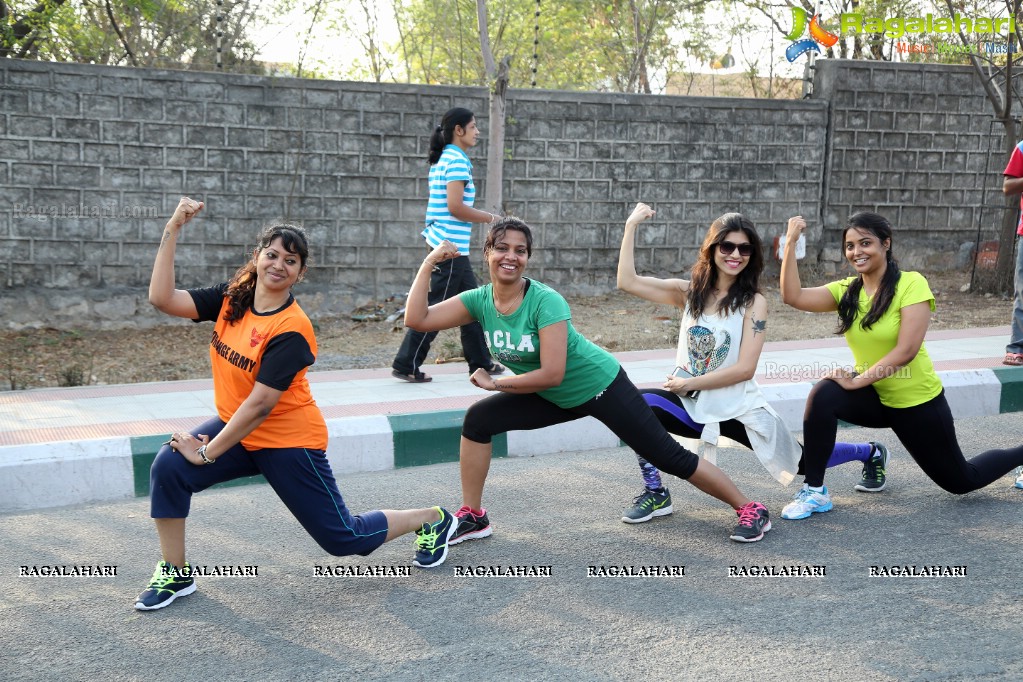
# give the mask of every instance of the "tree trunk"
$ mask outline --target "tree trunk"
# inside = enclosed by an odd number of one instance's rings
[[[1017,208],[1020,204],[1019,194],[1004,196],[1005,207],[1002,213],[1001,226],[999,232],[999,246],[990,290],[994,293],[1007,294],[1011,295],[1014,290],[1014,280],[1015,268],[1013,248],[1016,240],[1017,218]],[[1003,158],[1007,160],[1011,154],[1017,142],[1015,123],[1011,117],[1002,119],[1005,143],[1002,147],[1007,150]],[[1007,93],[1006,101],[1011,103],[1011,93]]]
[[[486,210],[499,214],[503,213],[503,169],[505,138],[506,106],[506,92],[509,84],[510,56],[506,56],[501,62],[490,98],[488,145],[488,161],[486,178],[485,203]]]
[[[484,202],[484,210],[498,214],[503,213],[503,170],[506,111],[506,92],[509,84],[510,56],[503,58],[499,67],[496,65],[490,45],[487,27],[486,0],[477,0],[477,10],[479,26],[481,50],[488,80],[492,85],[490,95],[486,184]]]

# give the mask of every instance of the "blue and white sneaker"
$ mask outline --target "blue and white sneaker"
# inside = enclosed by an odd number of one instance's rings
[[[795,520],[808,518],[812,513],[821,513],[829,511],[834,507],[826,486],[823,487],[823,491],[819,492],[810,489],[805,483],[802,488],[795,496],[794,500],[782,509],[782,519]]]
[[[1018,475],[1014,484],[1014,487],[1018,489],[1023,489],[1023,467],[1019,467],[1017,470]]]

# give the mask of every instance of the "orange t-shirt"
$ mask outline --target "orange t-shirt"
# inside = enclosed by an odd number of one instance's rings
[[[325,421],[312,396],[306,375],[308,369],[315,361],[317,346],[311,322],[293,297],[278,310],[258,314],[250,308],[243,317],[232,325],[223,318],[229,306],[225,283],[212,288],[189,290],[199,312],[197,321],[215,320],[216,324],[211,340],[210,349],[216,408],[220,419],[227,422],[252,391],[256,381],[282,392],[279,400],[267,418],[240,443],[248,450],[271,448],[304,448],[326,450],[328,437]]]

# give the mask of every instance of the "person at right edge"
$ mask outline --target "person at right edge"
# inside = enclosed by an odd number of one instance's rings
[[[1003,193],[1008,196],[1021,195],[1020,203],[1021,211],[1017,229],[1016,260],[1014,280],[1014,303],[1012,317],[1010,341],[1006,348],[1003,364],[1011,366],[1023,366],[1023,140],[1014,147],[1003,174]],[[1017,472],[1015,487],[1023,490],[1023,466]]]
[[[436,264],[431,273],[428,303],[432,305],[478,287],[469,259],[469,251],[472,223],[491,224],[499,216],[473,208],[476,190],[472,178],[472,164],[466,152],[477,143],[480,134],[472,110],[456,107],[447,111],[431,136],[428,160],[431,167],[429,174],[429,194],[425,228],[422,233],[429,252],[446,240],[458,246],[458,257]],[[438,332],[422,332],[409,328],[392,363],[392,377],[412,383],[428,382],[433,380],[420,369]],[[463,355],[471,373],[482,368],[493,376],[503,373],[506,369],[492,359],[480,322],[474,321],[461,327],[460,334]]]

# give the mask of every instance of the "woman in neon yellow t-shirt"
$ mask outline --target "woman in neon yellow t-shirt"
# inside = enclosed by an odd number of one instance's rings
[[[873,428],[891,428],[923,471],[944,490],[961,495],[989,484],[1023,463],[1023,447],[1003,450],[990,450],[966,461],[957,441],[953,420],[941,383],[923,344],[935,300],[924,277],[917,272],[901,272],[892,254],[892,227],[882,215],[862,211],[850,217],[843,235],[843,252],[857,275],[811,289],[800,285],[794,248],[807,223],[799,216],[790,219],[781,270],[781,291],[784,302],[806,312],[839,312],[839,332],[843,333],[856,361],[855,371],[834,370],[811,389],[804,417],[804,462],[806,475],[803,488],[781,514],[784,519],[801,519],[833,508],[824,480],[825,465],[835,443],[838,420]]]

